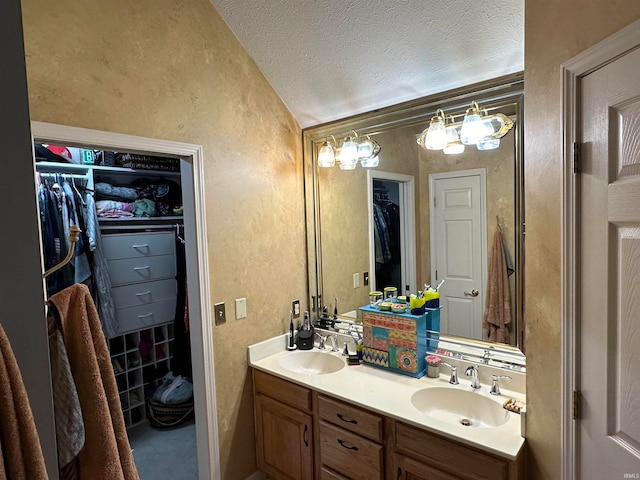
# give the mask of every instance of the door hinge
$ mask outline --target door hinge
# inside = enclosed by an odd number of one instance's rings
[[[573,391],[573,419],[576,420],[580,420],[581,418],[581,408],[582,398],[581,391],[577,390],[579,391]]]
[[[436,268],[435,272],[435,276],[436,277],[435,279],[437,283],[438,277],[438,272]]]
[[[437,198],[438,197],[434,196],[434,208],[438,207],[437,206]]]
[[[581,173],[582,147],[582,144],[578,142],[574,142],[573,147],[573,174],[577,174]]]

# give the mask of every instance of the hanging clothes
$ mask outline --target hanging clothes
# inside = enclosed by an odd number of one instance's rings
[[[177,287],[177,293],[176,312],[174,320],[174,355],[171,366],[174,375],[192,378],[192,363],[190,341],[187,294],[186,261],[185,245],[183,240],[176,231],[175,245],[177,276],[176,274]]]
[[[40,442],[23,380],[9,340],[0,323],[0,381],[2,385],[0,392],[0,410],[1,414],[0,429],[0,445],[2,453],[0,457],[0,478],[14,479],[45,480],[49,478],[46,469]]]
[[[75,284],[50,297],[49,308],[55,308],[77,391],[86,434],[84,446],[77,456],[78,462],[78,479],[83,480],[139,480],[125,426],[123,414],[114,373],[98,313],[87,286],[82,284]]]
[[[111,282],[107,262],[103,252],[102,241],[93,195],[87,194],[85,197],[85,215],[90,248],[93,254],[93,265],[94,277],[93,277],[95,289],[94,295],[98,310],[104,334],[109,339],[113,338],[119,335],[119,323],[117,318],[115,305],[111,291]]]
[[[493,342],[507,343],[509,330],[512,321],[511,314],[511,306],[510,289],[505,258],[503,241],[501,231],[496,231],[494,235],[489,264],[485,311],[483,317],[483,323],[482,327],[486,334],[486,339]]]

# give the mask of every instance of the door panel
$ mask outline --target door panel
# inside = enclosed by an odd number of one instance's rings
[[[431,209],[433,217],[431,234],[432,246],[432,276],[431,281],[434,286],[442,280],[446,280],[440,290],[441,316],[441,331],[444,333],[478,339],[482,339],[482,317],[484,305],[484,269],[486,269],[486,214],[484,202],[484,193],[483,176],[476,171],[432,175],[433,192],[432,197],[435,201]],[[475,289],[480,292],[476,297],[464,294]]]
[[[579,382],[583,398],[583,414],[579,426],[579,477],[592,479],[636,478],[640,471],[640,339],[640,85],[637,80],[640,76],[640,50],[634,50],[582,79],[581,120],[584,147],[583,171],[579,178],[579,262],[580,266],[579,309],[581,316]]]

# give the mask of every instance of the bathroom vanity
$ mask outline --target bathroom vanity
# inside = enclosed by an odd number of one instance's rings
[[[502,402],[511,397],[522,399],[524,395],[503,388],[503,394],[494,398],[488,394],[490,388],[484,381],[480,389],[470,392],[469,379],[463,376],[459,385],[448,385],[448,375],[441,374],[440,378],[411,378],[363,365],[349,367],[339,353],[307,352],[286,352],[284,336],[249,347],[249,361],[253,369],[258,468],[274,479],[345,479],[360,480],[387,479],[470,479],[512,480],[525,478],[525,442],[520,433],[520,416],[502,409]],[[456,418],[457,413],[469,415],[472,426],[463,426]],[[470,395],[468,410],[458,400]],[[440,410],[438,401],[446,403]]]

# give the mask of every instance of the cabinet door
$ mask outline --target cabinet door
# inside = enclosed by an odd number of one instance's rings
[[[313,476],[313,446],[312,417],[305,413],[301,412],[261,394],[256,394],[255,398],[257,439],[257,455],[258,467],[276,480],[311,480]]]
[[[399,455],[395,455],[395,459],[397,470],[397,480],[460,480],[460,477],[454,476],[407,457]]]

